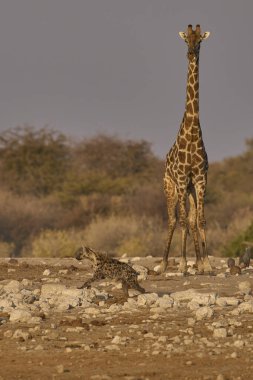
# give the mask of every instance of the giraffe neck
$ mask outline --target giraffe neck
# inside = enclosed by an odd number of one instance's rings
[[[187,82],[186,103],[186,108],[185,115],[187,122],[188,126],[193,124],[198,123],[199,117],[199,65],[198,60],[190,61],[189,59],[188,68]]]

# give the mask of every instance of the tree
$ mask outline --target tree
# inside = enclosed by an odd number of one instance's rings
[[[67,139],[63,134],[44,128],[37,130],[29,126],[25,126],[5,131],[0,136],[0,176],[1,182],[14,192],[20,194],[29,193],[38,196],[42,196],[47,195],[61,187],[68,166],[70,153]]]

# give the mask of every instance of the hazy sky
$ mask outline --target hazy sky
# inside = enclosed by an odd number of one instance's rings
[[[27,123],[39,128],[46,125],[77,138],[88,137],[98,133],[116,134],[120,137],[144,139],[152,142],[154,151],[160,156],[164,156],[174,141],[184,112],[187,68],[186,45],[178,36],[178,32],[186,29],[189,23],[200,23],[203,31],[211,31],[211,37],[202,44],[200,55],[200,119],[209,160],[213,161],[238,154],[244,150],[246,138],[253,138],[253,100],[253,30],[252,26],[253,0],[60,0],[0,0],[0,131]]]

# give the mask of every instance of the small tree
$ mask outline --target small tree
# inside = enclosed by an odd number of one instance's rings
[[[69,148],[67,142],[67,138],[62,134],[44,128],[36,131],[33,127],[25,126],[3,132],[0,136],[0,177],[3,184],[13,191],[20,194],[29,193],[38,196],[44,196],[60,188],[62,183],[68,166],[69,158]]]

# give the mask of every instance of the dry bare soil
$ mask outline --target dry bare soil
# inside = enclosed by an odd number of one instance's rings
[[[120,289],[103,281],[95,283],[94,287],[110,294],[107,300],[94,299],[93,311],[79,306],[60,311],[55,309],[53,303],[47,312],[38,311],[32,315],[39,317],[39,322],[16,322],[10,320],[10,314],[0,307],[0,380],[31,379],[143,380],[180,379],[198,380],[253,379],[253,330],[252,311],[250,307],[239,310],[240,304],[253,302],[249,291],[240,291],[239,284],[246,281],[253,287],[253,269],[244,270],[240,276],[220,275],[226,271],[225,260],[210,258],[216,275],[199,275],[177,276],[176,266],[169,268],[170,276],[149,274],[147,280],[140,282],[148,293],[156,293],[161,298],[167,294],[194,289],[199,293],[209,294],[214,292],[222,302],[208,302],[203,305],[189,307],[189,300],[179,298],[169,307],[155,307],[151,305],[137,303],[138,297],[134,296],[128,307]],[[79,264],[75,259],[39,259],[23,258],[18,260],[0,259],[0,285],[6,286],[12,280],[29,280],[22,283],[31,291],[40,289],[45,284],[63,284],[68,288],[75,289],[92,274],[92,270],[88,263]],[[152,269],[158,264],[159,258],[148,257],[135,263]],[[212,313],[198,318],[196,312],[200,308],[207,308]],[[229,297],[230,302],[222,304],[223,297]],[[50,270],[45,274],[46,269]]]

